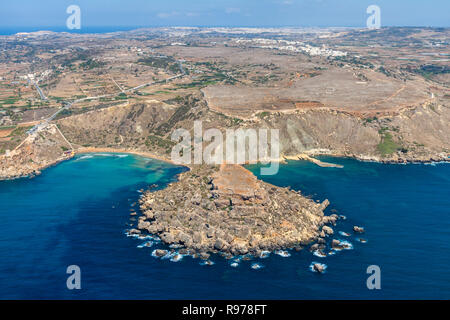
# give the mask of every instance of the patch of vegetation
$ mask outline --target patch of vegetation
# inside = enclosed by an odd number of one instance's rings
[[[169,94],[170,92],[169,91],[159,90],[160,91],[155,91],[154,94]]]
[[[66,109],[62,111],[56,116],[56,119],[60,119],[71,115],[73,114],[73,111],[68,109]]]
[[[10,136],[16,137],[24,135],[32,126],[29,126],[25,127],[18,127],[12,132],[11,132]]]
[[[117,96],[114,98],[117,100],[125,100],[129,97],[124,93],[123,92],[121,93]]]
[[[426,79],[429,80],[435,75],[444,74],[450,73],[450,67],[445,65],[440,65],[426,64],[428,65],[423,65],[419,67],[417,67],[407,66],[404,70],[420,75]]]
[[[393,153],[401,149],[400,145],[394,141],[392,135],[383,128],[384,129],[380,129],[381,138],[381,142],[377,145],[377,149],[380,154],[384,157]]]
[[[192,107],[187,100],[186,102],[185,100],[184,104],[177,108],[175,112],[168,121],[160,125],[156,130],[157,134],[162,135],[166,134],[167,133],[171,130],[174,125],[180,121],[184,120],[187,116]]]
[[[266,117],[270,115],[270,112],[265,111],[263,112],[257,114],[257,115],[260,119],[264,119]]]
[[[12,105],[16,103],[16,102],[20,100],[15,97],[10,97],[0,102],[5,105]]]
[[[145,143],[147,147],[152,147],[156,146],[161,148],[166,149],[167,152],[171,152],[170,151],[176,143],[170,140],[165,139],[159,136],[153,135],[149,135],[146,140]]]
[[[239,125],[239,124],[243,122],[243,120],[239,118],[231,118],[231,126]]]
[[[364,124],[372,123],[373,122],[378,120],[379,119],[375,116],[373,117],[371,117],[364,119]]]
[[[382,66],[381,66],[376,70],[381,73],[382,73],[387,76],[390,77],[388,76],[392,76],[392,74]]]
[[[172,99],[165,100],[162,102],[169,104],[181,104],[183,101],[183,97],[179,96],[176,96],[176,97]]]
[[[152,56],[148,57],[142,58],[138,60],[138,63],[152,67],[157,68],[165,69],[169,67],[173,69],[173,65],[174,59],[170,57],[162,57],[164,56],[157,57]],[[178,71],[179,70],[178,66],[176,66]]]
[[[87,61],[80,64],[80,67],[86,70],[92,70],[90,69],[100,68],[106,65],[106,64],[107,63],[92,59],[88,59]]]

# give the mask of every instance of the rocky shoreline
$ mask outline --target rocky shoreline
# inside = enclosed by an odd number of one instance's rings
[[[166,189],[153,192],[146,192],[140,200],[140,207],[143,215],[139,217],[138,229],[129,230],[133,234],[149,234],[158,236],[166,245],[179,245],[192,254],[206,259],[212,253],[220,253],[229,257],[248,254],[258,256],[263,252],[294,248],[298,250],[334,232],[327,224],[335,224],[339,217],[335,214],[326,217],[323,212],[329,203],[327,199],[321,203],[317,203],[288,188],[277,187],[259,180],[249,171],[239,165],[223,165],[219,167],[196,166],[190,171],[180,174],[179,181],[169,185]]]
[[[333,164],[324,165],[320,165],[318,160],[312,157],[325,156],[339,158],[345,158],[352,159],[363,162],[369,162],[385,164],[421,164],[444,163],[450,163],[450,155],[445,154],[439,155],[435,155],[411,157],[397,157],[383,158],[375,156],[369,156],[349,154],[345,154],[329,152],[313,152],[309,153],[292,155],[283,155],[283,160],[300,160],[308,161],[312,162],[320,166],[327,167],[335,167],[340,168],[341,166]]]

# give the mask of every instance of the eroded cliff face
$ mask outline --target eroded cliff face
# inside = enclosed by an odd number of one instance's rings
[[[447,159],[450,152],[450,107],[432,102],[421,106],[403,109],[397,114],[366,118],[356,114],[322,108],[298,111],[287,114],[283,113],[277,113],[268,115],[259,121],[259,125],[280,130],[280,147],[282,155],[293,156],[304,153],[309,155],[324,154],[355,157],[368,160],[401,162],[406,161],[438,161]]]
[[[327,207],[328,201],[317,203],[303,196],[298,192],[274,186],[259,180],[249,171],[238,165],[223,165],[219,167],[194,166],[191,171],[181,174],[179,181],[170,185],[166,189],[154,192],[147,192],[140,202],[143,215],[139,219],[138,227],[141,231],[158,235],[165,244],[179,244],[196,253],[221,252],[232,255],[251,253],[258,256],[262,250],[273,250],[303,246],[325,235],[320,228],[327,223],[335,223],[337,216],[324,216],[323,210]]]
[[[409,109],[405,109],[398,115],[392,118],[390,128],[392,128],[400,142],[408,151],[407,155],[412,159],[425,159],[430,156],[436,160],[441,157],[448,157],[450,153],[450,106],[437,103],[428,103],[419,107]]]

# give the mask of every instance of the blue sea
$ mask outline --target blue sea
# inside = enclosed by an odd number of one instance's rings
[[[289,186],[316,200],[330,199],[331,204],[327,211],[346,216],[346,220],[339,220],[333,238],[349,241],[353,247],[323,258],[315,256],[306,249],[299,252],[289,250],[290,258],[272,254],[267,258],[239,262],[235,268],[229,265],[233,262],[217,256],[212,257],[213,265],[201,265],[199,260],[187,256],[178,262],[152,257],[152,250],[163,246],[156,241],[151,248],[141,247],[147,241],[127,236],[124,231],[136,223],[129,214],[138,208],[137,202],[142,190],[153,184],[162,189],[186,169],[159,161],[132,155],[104,153],[79,155],[72,159],[47,169],[39,177],[0,182],[0,299],[406,299],[450,299],[450,164],[421,165],[385,165],[338,158],[320,158],[325,161],[343,164],[344,168],[322,168],[308,162],[291,161],[281,166],[278,175],[260,177],[266,181],[281,186]],[[67,268],[72,264],[81,268],[81,290],[70,290],[66,288]],[[366,285],[367,269],[371,265],[378,265],[381,271],[381,290],[369,290]],[[309,268],[313,261],[325,264],[327,268],[324,274],[313,273]],[[356,235],[351,231],[354,225],[362,226],[367,231],[362,235]],[[248,166],[255,174],[259,173],[259,166]],[[357,242],[358,236],[367,239],[366,243]],[[263,268],[254,269],[255,263]]]

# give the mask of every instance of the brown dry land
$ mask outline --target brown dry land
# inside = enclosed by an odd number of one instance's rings
[[[2,36],[0,62],[0,161],[10,174],[15,166],[6,155],[8,150],[28,148],[24,154],[33,159],[23,159],[31,172],[61,157],[67,145],[64,139],[45,142],[42,137],[53,136],[52,132],[43,131],[23,144],[29,126],[44,120],[69,102],[80,98],[95,97],[78,103],[60,113],[54,121],[76,150],[119,150],[146,154],[168,160],[173,144],[171,133],[178,128],[192,129],[194,120],[203,120],[204,129],[270,128],[280,130],[281,156],[312,156],[318,154],[329,154],[381,161],[423,161],[447,159],[450,149],[449,91],[450,73],[448,58],[450,29],[425,28],[384,28],[379,30],[353,29],[295,29],[157,28],[110,34],[86,35],[45,32],[7,36]],[[57,143],[41,161],[31,153],[44,155],[47,144]],[[43,101],[29,79],[37,83],[48,99]],[[164,80],[180,74],[180,62],[187,73],[169,82]],[[145,83],[153,84],[133,91],[123,92]]]

